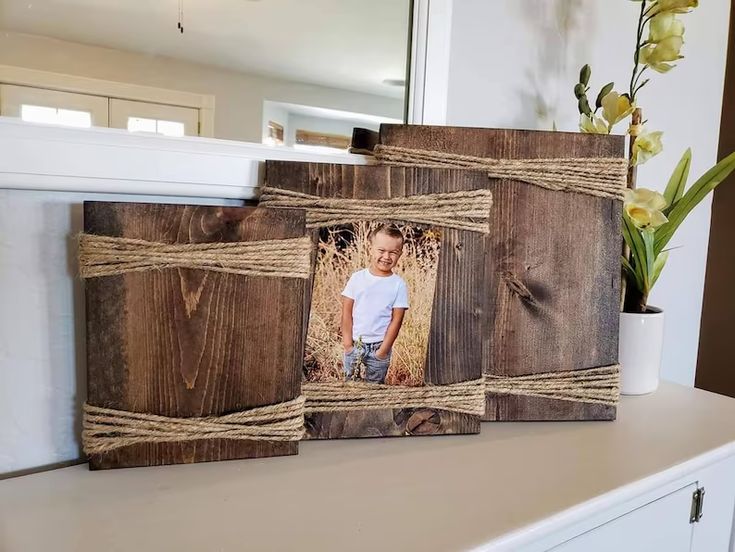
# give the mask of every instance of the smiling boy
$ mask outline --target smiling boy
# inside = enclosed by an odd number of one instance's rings
[[[369,235],[369,267],[353,273],[342,293],[342,306],[341,327],[344,350],[344,375],[349,378],[361,364],[365,366],[365,381],[373,383],[384,383],[390,363],[393,345],[398,336],[408,304],[408,291],[405,281],[392,271],[403,253],[404,237],[395,225],[382,224]]]

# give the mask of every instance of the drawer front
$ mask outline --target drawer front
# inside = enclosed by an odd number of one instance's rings
[[[694,483],[595,528],[551,549],[555,552],[622,552],[688,552],[692,550],[692,539],[694,527],[689,521],[693,493],[697,488]]]

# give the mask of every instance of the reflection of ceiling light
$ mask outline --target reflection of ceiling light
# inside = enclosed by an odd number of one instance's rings
[[[392,79],[388,78],[390,79],[384,79],[381,83],[388,86],[401,87],[405,87],[406,83],[405,79]]]

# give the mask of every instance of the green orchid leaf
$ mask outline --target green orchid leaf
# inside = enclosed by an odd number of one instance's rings
[[[674,170],[667,185],[663,195],[667,203],[667,208],[663,211],[665,215],[672,210],[676,202],[683,196],[690,169],[691,161],[691,147],[684,152],[684,154]]]
[[[624,240],[630,249],[631,253],[631,264],[636,276],[636,283],[640,282],[640,291],[644,291],[645,285],[648,279],[646,256],[646,250],[643,238],[640,232],[627,215],[623,212],[623,223],[622,228]]]
[[[669,253],[668,251],[664,251],[657,256],[655,261],[653,264],[653,273],[652,273],[650,286],[653,287],[657,281],[668,259]]]
[[[718,163],[698,179],[684,194],[667,215],[669,221],[658,228],[656,232],[654,251],[657,256],[662,251],[686,217],[702,200],[735,170],[735,151]]]
[[[639,290],[643,288],[643,283],[640,278],[640,276],[633,267],[627,259],[623,256],[621,256],[621,263],[629,281],[632,279],[636,286]]]
[[[644,252],[646,268],[644,282],[644,293],[647,294],[651,289],[653,285],[652,277],[654,273],[654,266],[656,257],[654,253],[654,231],[643,230],[641,234],[643,240],[645,253]]]

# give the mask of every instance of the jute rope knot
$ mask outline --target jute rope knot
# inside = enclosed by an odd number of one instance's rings
[[[570,371],[550,372],[518,376],[509,376],[485,375],[485,388],[488,393],[532,396],[569,401],[615,406],[619,403],[619,364],[608,366]]]
[[[296,441],[302,439],[304,432],[304,397],[300,396],[295,399],[277,404],[253,408],[243,411],[217,416],[178,418],[98,407],[88,404],[84,404],[82,441],[85,454],[99,454],[137,443],[157,443],[217,439],[269,441]]]
[[[521,181],[550,190],[581,193],[599,197],[604,197],[623,200],[626,188],[628,164],[624,158],[559,158],[537,159],[496,159],[384,145],[376,145],[374,152],[376,159],[383,165],[406,167],[466,169],[486,172],[490,178],[507,179]]]
[[[488,190],[475,190],[419,195],[379,199],[326,198],[278,188],[264,187],[259,201],[263,206],[275,208],[305,209],[307,228],[314,228],[353,223],[359,221],[392,220],[471,231],[485,234],[489,233],[490,210],[492,206],[492,192]]]
[[[175,268],[197,269],[249,276],[308,279],[311,269],[310,258],[312,246],[310,237],[242,242],[177,244],[168,244],[130,238],[103,236],[83,233],[79,238],[79,255],[80,273],[83,278],[118,275],[124,273]]]
[[[428,385],[412,387],[360,382],[310,382],[302,384],[302,392],[306,398],[305,414],[365,410],[412,408],[429,408],[473,415],[483,415],[485,407],[485,392],[483,379],[443,385]]]

